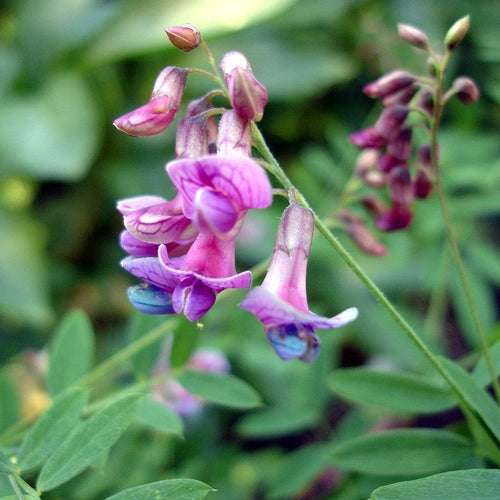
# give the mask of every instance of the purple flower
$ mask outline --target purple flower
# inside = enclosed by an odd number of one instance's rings
[[[173,120],[180,104],[187,77],[187,70],[175,67],[168,67],[160,72],[155,82],[151,98],[149,102],[142,106],[116,119],[113,123],[116,128],[129,135],[138,137],[155,135],[165,130]]]
[[[307,261],[311,247],[314,228],[314,220],[311,211],[300,205],[293,200],[291,205],[286,209],[282,217],[272,258],[267,274],[261,286],[256,287],[250,292],[239,306],[255,315],[263,324],[268,338],[280,358],[285,360],[297,358],[305,362],[312,362],[317,358],[320,348],[320,338],[314,333],[314,328],[327,329],[340,327],[354,320],[359,312],[354,306],[331,318],[319,316],[309,311],[306,293],[306,281]]]

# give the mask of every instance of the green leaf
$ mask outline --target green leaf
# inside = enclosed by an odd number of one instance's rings
[[[165,341],[162,337],[133,356],[132,360],[135,377],[139,380],[144,380],[148,378],[153,370],[155,365],[158,361],[162,347]],[[130,330],[130,335],[131,341],[135,341],[147,334],[153,329],[158,327],[165,322],[165,317],[160,315],[147,315],[134,310],[131,317]]]
[[[21,446],[18,457],[18,464],[21,470],[29,469],[37,466],[45,460],[64,440],[70,432],[77,425],[80,415],[87,400],[87,391],[80,389],[70,389],[57,397],[52,404],[41,416],[24,440]]]
[[[500,484],[500,471],[487,469],[473,469],[447,472],[411,481],[407,481],[388,485],[376,489],[372,494],[369,500],[493,500],[499,500]]]
[[[482,421],[496,438],[497,442],[500,442],[500,410],[491,397],[478,385],[477,385],[472,377],[456,363],[444,357],[438,356],[443,367],[461,390],[466,403],[471,411],[478,415]]]
[[[428,380],[421,376],[409,373],[380,371],[368,368],[351,368],[337,370],[327,376],[327,384],[333,392],[354,402],[370,404],[393,410],[399,413],[435,413],[454,406],[456,403],[449,390],[436,382]]]
[[[479,466],[481,462],[474,453],[474,443],[460,436],[449,432],[427,429],[402,429],[358,437],[338,444],[333,448],[331,456],[334,464],[344,469],[359,472],[378,475],[400,475],[404,476],[426,474],[452,469]]]
[[[175,333],[170,358],[170,365],[174,368],[182,366],[188,361],[198,344],[201,334],[201,330],[196,323],[191,322],[182,316],[175,329]]]
[[[178,378],[179,383],[189,392],[205,400],[225,406],[242,409],[257,407],[261,405],[261,399],[257,392],[248,384],[235,376],[211,372],[197,371],[183,371]]]
[[[280,466],[269,482],[269,498],[293,498],[299,492],[318,474],[327,466],[330,452],[330,446],[323,444],[317,444],[301,448],[297,451],[289,454],[280,461]]]
[[[236,427],[239,434],[244,437],[258,439],[266,439],[270,437],[281,436],[294,433],[312,427],[318,419],[318,414],[317,410],[310,408],[279,408],[268,408],[249,414],[244,415],[238,422]]]
[[[9,374],[4,371],[0,372],[0,399],[1,403],[0,408],[0,431],[3,431],[15,424],[20,417],[20,397],[17,389]]]
[[[66,181],[80,180],[90,167],[95,156],[100,138],[99,114],[94,97],[85,81],[77,73],[55,74],[51,79],[47,80],[39,92],[28,95],[12,97],[6,100],[2,108],[2,119],[0,123],[0,150],[2,154],[2,165],[5,172],[17,175],[26,175],[33,178]]]
[[[215,490],[206,484],[196,480],[190,479],[174,479],[170,480],[160,481],[143,485],[125,490],[105,499],[106,500],[142,500],[147,499],[198,500],[203,500],[209,492]]]
[[[136,417],[138,421],[148,425],[164,433],[177,434],[182,434],[183,430],[183,423],[181,418],[170,408],[150,398],[145,398],[140,402]]]
[[[0,233],[9,235],[2,243],[2,257],[0,264],[0,314],[11,321],[24,325],[34,326],[38,329],[48,327],[54,318],[49,301],[47,277],[47,266],[45,256],[46,236],[42,227],[26,215],[0,210]],[[16,140],[15,144],[21,144]],[[24,149],[17,146],[16,149]]]
[[[483,355],[478,362],[471,374],[476,384],[477,384],[483,387],[491,383],[491,376],[489,368],[484,355]],[[498,341],[489,348],[491,357],[495,368],[495,373],[498,375],[500,372],[500,341]]]
[[[144,394],[129,394],[116,401],[94,415],[74,430],[50,457],[42,469],[37,481],[37,489],[41,491],[50,490],[74,477],[95,461],[113,445],[130,423],[137,409],[137,404]]]
[[[14,466],[13,465],[6,455],[0,451],[0,473],[9,473],[13,471],[14,470]]]
[[[67,314],[58,328],[52,343],[49,354],[48,385],[49,393],[53,396],[59,393],[77,381],[90,370],[93,364],[95,344],[93,328],[88,317],[83,311],[76,310]]]

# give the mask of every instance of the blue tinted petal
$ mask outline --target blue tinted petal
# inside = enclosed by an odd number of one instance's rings
[[[130,302],[140,311],[146,314],[174,314],[174,310],[172,306],[172,298],[171,294],[164,290],[145,283],[140,285],[129,287],[127,292]]]

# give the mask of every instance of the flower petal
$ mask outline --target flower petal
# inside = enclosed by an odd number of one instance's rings
[[[120,234],[120,245],[126,252],[134,257],[153,257],[157,256],[158,250],[158,245],[145,242],[135,238],[129,231],[125,230]]]
[[[172,314],[175,312],[172,304],[172,295],[167,291],[151,285],[144,283],[145,284],[133,286],[128,288],[127,292],[129,299],[136,309],[146,314]]]
[[[204,188],[198,190],[195,196],[194,207],[193,222],[201,229],[207,226],[214,234],[225,233],[229,232],[237,222],[238,214],[234,206],[228,198],[221,193],[209,188]]]
[[[126,215],[136,210],[167,202],[167,200],[161,197],[152,195],[146,195],[142,196],[131,197],[117,201],[117,209],[122,215]]]
[[[157,257],[151,257],[137,258],[127,257],[121,261],[121,266],[133,275],[150,284],[172,293],[179,282],[179,279],[174,275],[165,270]]]
[[[192,283],[185,285],[182,283],[176,288],[173,294],[173,307],[176,313],[184,315],[189,321],[196,321],[206,314],[216,301],[216,293],[209,287],[204,284],[199,280],[185,280]]]

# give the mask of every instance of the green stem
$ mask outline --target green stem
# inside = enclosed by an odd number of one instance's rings
[[[390,314],[394,320],[402,329],[415,346],[422,352],[449,386],[461,404],[468,408],[470,408],[465,395],[460,388],[444,369],[439,360],[431,351],[408,323],[377,286],[369,277],[323,222],[312,209],[301,193],[295,187],[297,197],[301,203],[312,211],[315,221],[315,225],[325,238],[330,245],[358,277],[361,281]],[[288,189],[294,186],[270,151],[260,131],[253,122],[252,129],[255,147],[263,157],[270,165],[269,171]]]
[[[497,377],[493,360],[490,352],[486,335],[481,323],[477,305],[474,298],[463,260],[461,256],[457,238],[451,215],[448,206],[445,193],[442,182],[442,177],[440,169],[438,145],[438,132],[444,107],[443,90],[443,82],[447,64],[450,56],[450,52],[447,52],[439,69],[436,77],[437,81],[436,90],[434,101],[434,110],[431,128],[431,162],[436,175],[435,183],[448,240],[451,247],[453,258],[458,269],[460,278],[474,323],[479,336],[485,358],[490,374],[497,401],[500,401],[500,384]]]
[[[171,331],[177,320],[175,319],[169,319],[146,334],[129,344],[123,349],[100,364],[93,370],[76,383],[80,385],[90,385],[99,379],[111,372],[116,368],[142,350],[161,338],[166,334]]]
[[[15,477],[11,474],[9,474],[8,477],[11,486],[14,491],[16,496],[19,500],[23,500],[24,496],[17,482]]]

